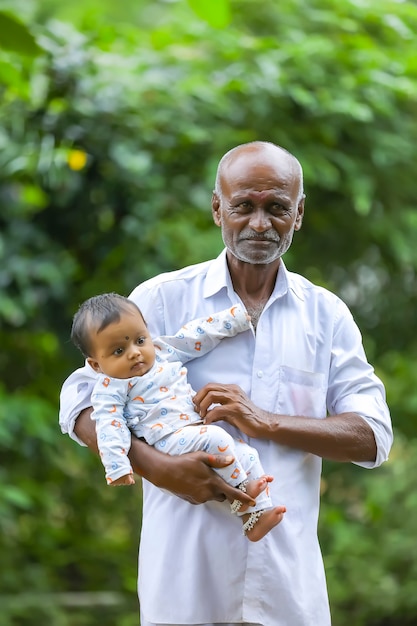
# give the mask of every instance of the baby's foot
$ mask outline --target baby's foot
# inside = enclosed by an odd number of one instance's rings
[[[287,509],[283,506],[274,507],[276,508],[264,510],[251,529],[246,531],[245,533],[249,540],[255,542],[261,539],[274,527],[280,523]],[[251,514],[247,514],[242,517],[243,522],[247,522],[251,515],[256,515],[256,512]]]
[[[258,495],[267,488],[268,483],[273,482],[273,477],[270,475],[266,475],[254,480],[249,480],[246,486],[246,493],[252,497],[255,501]],[[247,508],[251,505],[247,504],[248,505],[242,505],[239,509],[239,513],[247,510]]]

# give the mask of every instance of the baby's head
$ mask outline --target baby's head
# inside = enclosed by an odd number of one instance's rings
[[[129,378],[133,376],[141,376],[152,368],[155,358],[155,352],[153,344],[142,315],[135,303],[120,295],[113,293],[106,293],[91,298],[85,301],[74,316],[71,333],[71,338],[73,342],[80,350],[94,370],[116,378]]]

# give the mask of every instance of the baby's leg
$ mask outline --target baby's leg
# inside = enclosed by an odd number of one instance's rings
[[[237,441],[221,427],[214,425],[189,425],[178,430],[156,443],[154,447],[168,454],[178,455],[197,450],[201,450],[213,454],[223,454],[232,455],[235,460],[232,464],[224,468],[213,468],[225,481],[234,486],[239,486],[256,500],[255,507],[241,506],[236,505],[233,510],[236,501],[232,505],[232,510],[243,516],[241,521],[246,522],[251,527],[244,531],[250,540],[257,541],[263,537],[269,530],[280,522],[285,511],[284,507],[272,508],[272,502],[269,496],[268,483],[273,480],[272,476],[265,475],[256,450],[242,441]],[[256,519],[250,515],[257,515]]]
[[[269,488],[268,483],[273,481],[273,477],[265,474],[257,450],[241,440],[236,442],[236,449],[239,459],[248,475],[248,482],[245,490],[256,499],[256,503],[254,507],[243,506],[239,507],[238,515],[242,516],[243,528],[244,534],[252,541],[257,541],[264,537],[271,529],[280,523],[286,510],[284,506],[273,507],[272,501],[269,495]],[[265,486],[261,491],[257,493],[260,481],[265,481]]]
[[[236,487],[247,479],[247,475],[242,465],[238,459],[238,455],[235,446],[236,440],[222,428],[216,425],[192,425],[186,426],[173,433],[156,443],[155,447],[161,451],[174,455],[180,455],[189,452],[199,450],[204,451],[210,454],[220,455],[230,455],[234,457],[235,461],[227,467],[219,468],[213,468],[226,482]]]
[[[259,455],[257,450],[242,440],[235,440],[235,448],[237,456],[247,475],[247,484],[242,486],[247,493],[257,500],[255,507],[242,506],[238,508],[238,515],[242,514],[247,511],[258,511],[262,509],[266,509],[272,507],[272,501],[269,495],[269,489],[268,485],[274,478],[270,475],[265,474],[263,467],[260,461]]]

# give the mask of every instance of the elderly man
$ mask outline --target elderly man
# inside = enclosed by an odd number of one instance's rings
[[[244,498],[222,482],[209,466],[229,462],[198,453],[177,457],[164,456],[137,440],[129,453],[134,469],[144,477],[144,508],[139,563],[139,594],[142,626],[237,624],[269,626],[329,626],[330,618],[324,571],[317,535],[322,458],[355,463],[367,468],[377,467],[387,459],[392,442],[392,428],[383,386],[366,359],[359,331],[347,307],[338,297],[286,269],[282,258],[302,224],[304,209],[302,170],[297,159],[281,147],[265,142],[254,142],[233,148],[220,160],[212,202],[214,223],[221,228],[225,249],[217,259],[158,276],[137,287],[130,296],[141,308],[152,336],[172,334],[188,320],[224,309],[240,299],[251,316],[255,330],[224,341],[211,353],[188,364],[190,383],[198,392],[193,401],[208,423],[220,421],[233,434],[257,447],[266,472],[276,477],[270,486],[272,499],[284,503],[288,511],[279,525],[258,543],[248,543],[239,531],[240,521],[229,514],[223,499]],[[61,428],[96,450],[95,433],[89,415],[89,394],[94,382],[92,373],[82,367],[65,382],[62,398]]]

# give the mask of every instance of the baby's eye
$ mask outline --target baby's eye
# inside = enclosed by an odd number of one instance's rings
[[[141,336],[142,337],[138,337],[137,342],[138,345],[143,345],[145,343],[146,339],[145,337]]]
[[[119,356],[122,354],[123,354],[123,348],[116,348],[113,353],[114,355]]]

